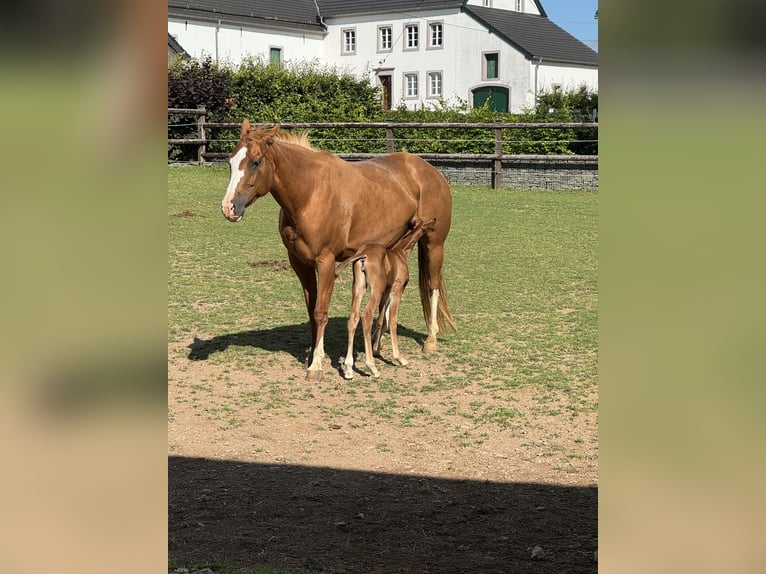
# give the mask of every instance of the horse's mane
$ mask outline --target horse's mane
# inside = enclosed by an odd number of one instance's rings
[[[280,131],[276,135],[276,139],[284,142],[293,144],[315,151],[320,151],[313,147],[309,140],[309,131],[303,131],[294,132],[290,131]],[[247,139],[250,140],[265,131],[263,128],[255,127],[251,127],[248,133]]]

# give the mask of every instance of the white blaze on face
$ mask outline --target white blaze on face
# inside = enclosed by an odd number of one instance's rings
[[[241,169],[240,166],[245,158],[248,149],[244,146],[233,156],[229,159],[230,167],[230,179],[225,196],[222,201],[222,210],[226,216],[232,218],[234,217],[233,206],[233,199],[237,186],[244,175],[244,169]]]

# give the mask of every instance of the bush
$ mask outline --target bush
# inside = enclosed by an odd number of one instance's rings
[[[177,60],[168,68],[168,106],[190,108],[205,104],[208,122],[241,122],[245,117],[256,123],[287,122],[378,122],[382,121],[430,123],[490,123],[497,120],[510,123],[575,122],[591,121],[592,110],[598,106],[598,96],[584,88],[568,92],[556,91],[539,95],[537,106],[520,114],[491,112],[488,107],[472,108],[464,99],[452,104],[441,101],[409,111],[402,102],[396,109],[384,112],[381,107],[379,90],[367,78],[361,79],[337,67],[320,64],[318,60],[299,62],[283,66],[270,63],[258,58],[250,58],[235,66],[216,64],[208,57],[201,60]],[[426,128],[395,128],[395,150],[416,153],[494,153],[495,135],[487,129]],[[507,154],[548,154],[597,153],[597,142],[568,141],[598,139],[594,130],[542,129],[531,130],[505,129],[503,133],[503,152]],[[381,153],[386,151],[385,137],[381,129],[316,129],[310,136],[316,147],[336,153]],[[168,138],[197,137],[193,117],[169,116]],[[221,141],[208,145],[209,151],[227,151],[238,138],[237,129],[217,130],[211,136]],[[191,146],[170,146],[170,159],[189,160],[197,155]]]

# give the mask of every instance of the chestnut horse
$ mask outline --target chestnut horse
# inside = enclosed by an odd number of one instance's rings
[[[418,258],[421,302],[428,330],[424,351],[436,350],[436,334],[447,327],[456,330],[447,302],[442,272],[444,245],[451,223],[451,193],[448,183],[435,168],[417,156],[406,153],[396,153],[361,162],[347,162],[327,152],[312,149],[307,140],[279,132],[279,124],[268,130],[251,127],[246,118],[241,125],[240,138],[229,156],[230,180],[220,209],[229,221],[236,222],[242,219],[246,208],[259,198],[270,192],[280,206],[279,228],[292,267],[302,285],[312,333],[312,350],[306,379],[321,378],[324,358],[324,334],[328,319],[328,311],[335,280],[335,263],[351,256],[363,245],[377,243],[390,247],[405,234],[412,219],[428,221],[435,218],[437,223],[418,242]]]

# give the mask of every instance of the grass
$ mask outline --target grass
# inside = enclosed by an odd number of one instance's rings
[[[577,390],[596,385],[597,345],[597,194],[586,192],[553,192],[453,187],[453,225],[446,244],[445,273],[450,306],[458,326],[459,334],[443,337],[439,357],[444,372],[425,383],[381,378],[377,390],[400,398],[408,393],[444,393],[477,383],[496,396],[526,385],[535,385],[543,394],[565,392],[576,398]],[[310,345],[307,317],[298,280],[283,265],[287,257],[276,230],[278,207],[269,195],[250,207],[242,223],[227,223],[218,208],[228,175],[225,168],[171,167],[169,171],[169,234],[168,341],[176,342],[223,337],[221,345],[208,355],[209,362],[231,369],[256,371],[260,365],[271,365],[292,354],[296,375],[302,376],[302,364]],[[400,311],[400,337],[405,353],[417,351],[426,331],[416,294],[417,268],[412,264],[411,283]],[[350,297],[350,281],[339,281],[332,297],[326,348],[334,360],[345,350],[345,323]],[[348,387],[355,392],[365,392],[369,381]],[[584,407],[575,399],[571,406]]]

